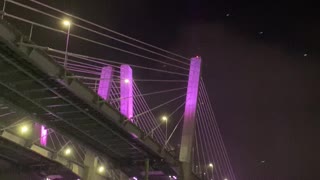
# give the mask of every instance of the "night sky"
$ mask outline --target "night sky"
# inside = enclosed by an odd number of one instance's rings
[[[318,171],[319,165],[320,103],[320,64],[319,60],[320,54],[320,27],[319,8],[314,4],[303,1],[296,3],[292,1],[251,1],[215,0],[206,2],[197,0],[164,0],[160,1],[142,0],[131,1],[125,0],[54,0],[44,1],[58,8],[147,42],[189,57],[199,55],[204,59],[203,75],[230,158],[238,180],[310,180],[320,179]]]

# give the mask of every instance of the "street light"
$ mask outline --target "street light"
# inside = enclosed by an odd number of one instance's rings
[[[104,172],[105,171],[105,167],[103,166],[99,166],[98,171],[100,174]]]
[[[64,26],[66,26],[67,27],[71,25],[71,21],[69,20],[65,20],[67,19],[63,20],[63,22],[62,22]]]
[[[64,66],[66,69],[68,58],[68,50],[69,42],[70,32],[71,24],[72,24],[70,20],[66,19],[62,21],[62,24],[66,27],[67,27],[68,30],[67,31],[66,47],[65,53]]]
[[[70,155],[72,151],[71,148],[66,148],[64,152],[65,155],[68,156]]]
[[[162,121],[166,121],[165,122],[169,119],[165,116],[162,116]]]
[[[212,177],[214,177],[214,167],[213,163],[210,163],[209,166],[210,170],[211,168]]]
[[[20,130],[22,134],[26,134],[29,130],[29,127],[27,125],[23,125]]]
[[[161,120],[162,118],[162,121],[164,121],[166,125],[166,129],[165,133],[166,141],[167,139],[167,125],[168,117],[166,116],[162,116]]]

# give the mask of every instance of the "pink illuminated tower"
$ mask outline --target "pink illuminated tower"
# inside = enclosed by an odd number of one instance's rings
[[[184,180],[189,180],[193,178],[191,178],[192,166],[191,157],[192,153],[192,149],[194,138],[196,114],[198,94],[199,83],[201,71],[201,58],[197,56],[198,57],[191,58],[191,61],[189,75],[188,86],[186,98],[184,117],[181,144],[179,160],[182,162],[182,172]]]
[[[120,112],[129,119],[131,119],[133,116],[133,91],[132,84],[133,86],[132,70],[130,66],[128,65],[121,65],[120,70],[120,100],[121,98],[120,105]]]
[[[42,146],[46,146],[47,145],[47,141],[48,129],[45,128],[45,126],[41,125],[40,139],[40,143]]]
[[[109,94],[112,80],[112,76],[113,70],[111,66],[105,66],[107,67],[103,67],[101,71],[99,84],[98,89],[98,95],[105,100],[107,100],[109,98]]]

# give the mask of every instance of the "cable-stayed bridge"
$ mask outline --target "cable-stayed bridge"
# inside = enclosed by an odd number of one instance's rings
[[[5,0],[1,11],[0,40],[0,124],[1,131],[0,142],[0,179],[86,179],[90,180],[109,179],[176,179],[236,180],[221,136],[201,73],[201,57],[188,58],[141,41],[79,17],[67,13],[36,0]]]

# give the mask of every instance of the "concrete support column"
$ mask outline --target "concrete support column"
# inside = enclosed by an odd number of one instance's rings
[[[101,71],[99,84],[98,89],[98,95],[105,100],[107,100],[109,97],[110,87],[111,89],[112,76],[113,70],[111,66],[105,66],[107,67],[103,67]]]
[[[149,178],[149,159],[146,159],[145,162],[145,180],[148,180]]]
[[[120,70],[120,99],[121,97],[120,104],[120,112],[129,119],[131,119],[133,116],[133,87],[132,89],[133,84],[132,71],[131,67],[128,65],[121,65]]]
[[[191,59],[189,75],[188,86],[185,107],[184,118],[182,136],[180,154],[179,159],[181,162],[182,175],[184,180],[190,180],[194,179],[192,175],[192,164],[191,160],[192,154],[192,148],[194,141],[195,124],[198,94],[199,83],[201,71],[201,57],[195,57]]]
[[[85,167],[84,180],[104,180],[105,178],[97,173],[98,165],[99,167],[98,161],[98,157],[92,151],[88,150],[87,151],[85,156],[84,163]]]

